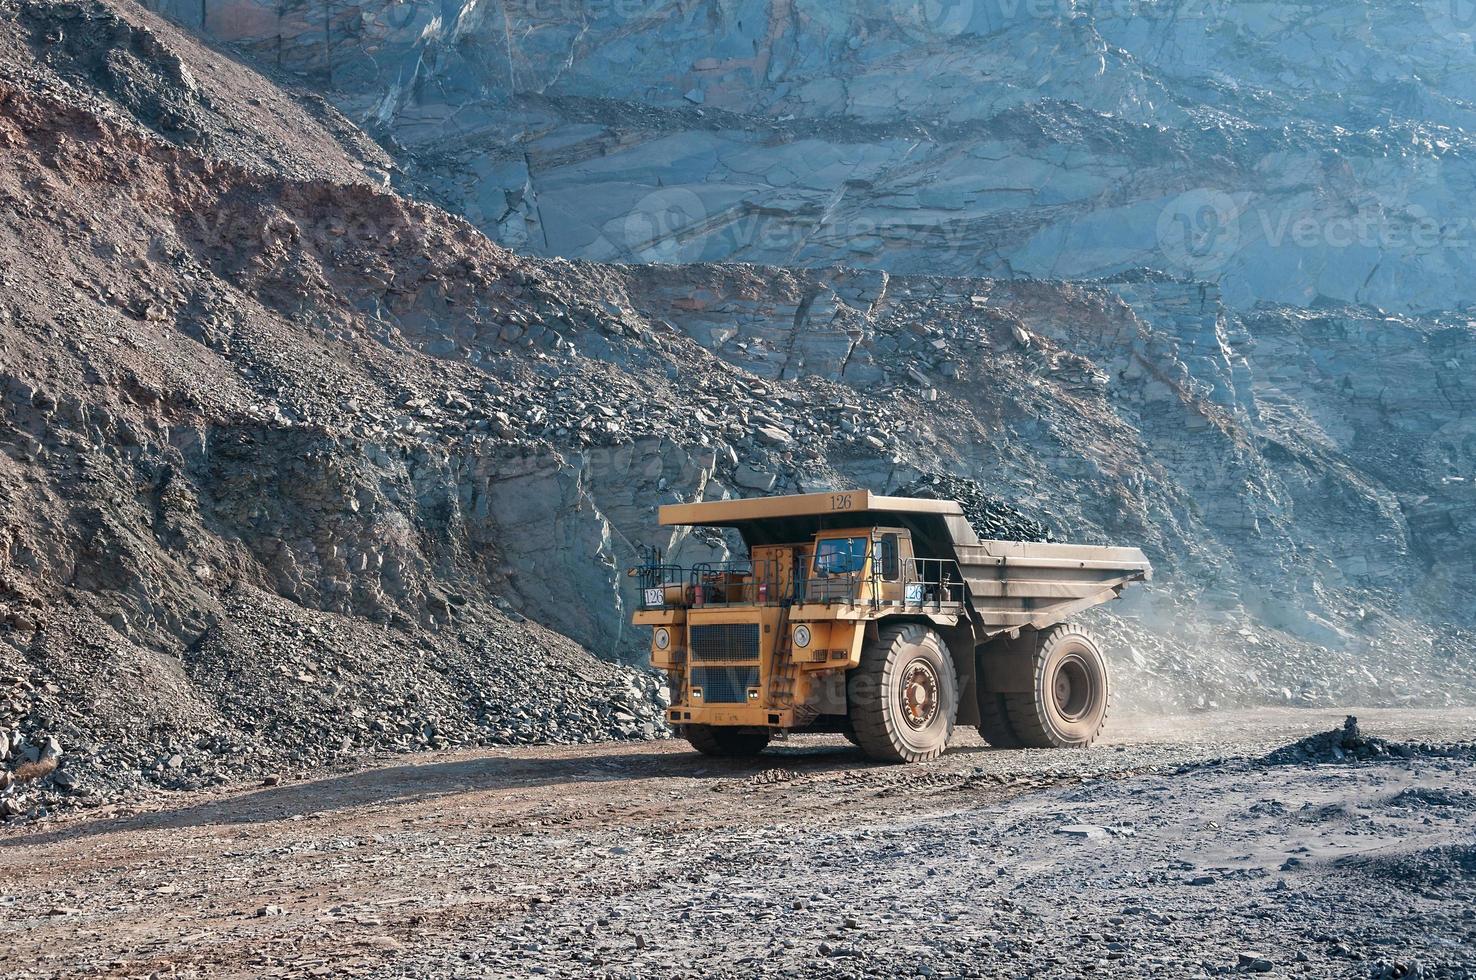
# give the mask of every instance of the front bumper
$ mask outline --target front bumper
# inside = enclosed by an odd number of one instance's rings
[[[789,728],[794,726],[794,709],[769,709],[759,705],[708,705],[696,704],[672,706],[667,713],[667,720],[671,725],[696,724],[724,726],[766,727]]]

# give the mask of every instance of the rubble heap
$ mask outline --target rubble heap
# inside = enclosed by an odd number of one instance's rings
[[[1375,760],[1392,756],[1406,758],[1417,756],[1476,758],[1476,743],[1420,744],[1391,742],[1383,738],[1361,733],[1356,716],[1348,716],[1341,728],[1308,737],[1269,753],[1262,761],[1272,765],[1357,762]]]
[[[1040,522],[1030,519],[1008,504],[990,498],[975,481],[934,474],[908,484],[897,491],[898,495],[931,499],[954,500],[960,504],[969,523],[981,540],[992,540],[1038,542],[1050,542],[1055,540],[1048,528]]]

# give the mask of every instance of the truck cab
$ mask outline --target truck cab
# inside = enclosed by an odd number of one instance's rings
[[[941,752],[956,723],[981,724],[978,651],[996,637],[1025,631],[996,628],[979,609],[955,547],[979,545],[956,502],[883,497],[854,492],[663,506],[663,525],[737,528],[748,548],[745,559],[680,565],[653,559],[631,570],[641,597],[633,622],[651,628],[651,663],[667,673],[672,700],[667,720],[700,751],[716,755],[750,755],[762,750],[776,733],[799,731],[843,732],[875,758],[920,762]],[[1005,685],[1020,668],[1020,657],[1000,647],[984,675]],[[1005,621],[1031,625],[1022,599],[1002,594],[990,600]],[[1079,685],[1105,713],[1105,663],[1098,683],[1089,676]],[[1003,560],[994,566],[994,579],[1005,578]],[[1094,579],[1088,593],[1105,591]],[[994,589],[980,580],[980,593]]]

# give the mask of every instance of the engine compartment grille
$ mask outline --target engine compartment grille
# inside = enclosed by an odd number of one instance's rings
[[[746,667],[726,667],[696,667],[691,670],[690,687],[702,689],[704,703],[747,703],[747,689],[759,687],[759,670],[758,666]]]
[[[690,659],[692,663],[709,662],[757,662],[760,658],[760,644],[759,623],[738,623],[734,624],[719,624],[695,625],[690,628]]]

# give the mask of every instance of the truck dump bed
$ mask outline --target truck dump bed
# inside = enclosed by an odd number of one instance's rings
[[[737,528],[749,546],[804,541],[824,530],[856,526],[895,525],[910,529],[919,553],[954,561],[968,589],[969,603],[984,636],[1024,627],[1042,629],[1116,596],[1126,584],[1151,578],[1151,565],[1139,548],[979,540],[956,501],[882,496],[859,490],[662,506],[659,521],[665,526],[708,526]]]
[[[955,545],[955,556],[968,588],[973,607],[988,633],[1022,627],[1042,629],[1116,596],[1127,583],[1151,578],[1151,566],[1141,551],[1135,548],[1023,542],[977,541]]]

